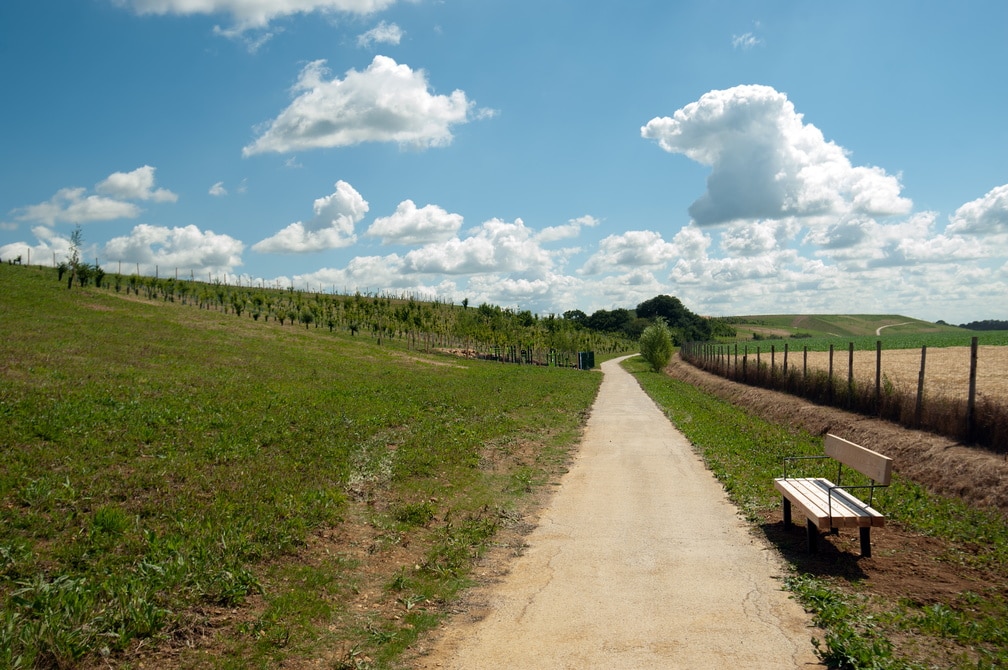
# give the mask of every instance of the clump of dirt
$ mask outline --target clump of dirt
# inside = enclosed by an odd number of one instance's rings
[[[938,494],[958,497],[972,505],[996,510],[1008,517],[1008,458],[979,448],[971,447],[949,438],[922,431],[908,429],[887,421],[816,404],[785,393],[754,387],[731,381],[701,370],[675,357],[665,371],[670,375],[744,408],[766,420],[802,429],[817,435],[833,433],[893,458],[895,468],[900,474]]]

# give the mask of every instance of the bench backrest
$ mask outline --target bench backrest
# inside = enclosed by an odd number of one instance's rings
[[[886,486],[890,483],[892,471],[892,459],[832,434],[827,434],[824,439],[824,448],[826,455],[860,472],[878,484]]]

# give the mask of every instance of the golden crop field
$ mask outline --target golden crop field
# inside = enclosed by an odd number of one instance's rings
[[[925,363],[925,393],[930,396],[967,397],[969,385],[970,347],[927,348]],[[1008,401],[1008,346],[979,346],[977,361],[977,396]],[[921,360],[921,349],[882,350],[882,373],[898,388],[916,392]],[[854,351],[854,378],[864,383],[874,384],[876,368],[876,351]],[[849,353],[845,348],[834,351],[833,368],[835,378],[846,379],[848,375]],[[808,354],[808,369],[829,370],[829,352],[810,352]],[[788,362],[789,368],[800,368],[802,364],[802,351],[790,351]],[[776,363],[781,366],[783,359],[778,352]]]

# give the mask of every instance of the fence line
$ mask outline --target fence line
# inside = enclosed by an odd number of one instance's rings
[[[964,407],[962,400],[940,394],[935,398],[925,398],[925,374],[927,359],[927,346],[922,346],[915,394],[910,395],[894,386],[882,372],[882,340],[876,341],[874,386],[855,377],[854,342],[848,345],[846,385],[838,376],[834,366],[835,350],[833,344],[829,347],[827,372],[809,368],[808,347],[803,347],[801,370],[789,363],[791,353],[788,344],[784,344],[782,365],[778,366],[776,345],[771,345],[769,366],[763,362],[761,348],[757,345],[755,366],[751,366],[749,344],[735,345],[689,342],[680,347],[680,356],[686,362],[734,381],[785,391],[817,402],[891,420],[913,428],[919,428],[984,445],[998,451],[1008,451],[1008,407],[1001,398],[977,397],[978,337],[972,336],[970,346],[970,365],[968,394]]]

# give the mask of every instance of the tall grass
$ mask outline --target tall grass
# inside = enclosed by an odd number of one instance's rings
[[[575,439],[599,384],[599,375],[574,370],[430,359],[394,346],[321,330],[287,327],[89,288],[68,290],[37,269],[0,266],[0,653],[0,667],[70,667],[135,649],[137,641],[184,629],[194,607],[241,608],[253,596],[264,596],[284,623],[245,632],[255,643],[229,646],[239,665],[274,663],[317,639],[329,628],[351,636],[332,622],[347,616],[347,592],[333,585],[324,607],[303,589],[297,606],[282,605],[291,573],[270,577],[323,528],[339,527],[350,515],[374,524],[396,502],[421,505],[402,518],[453,517],[454,522],[402,526],[402,537],[432,546],[426,563],[414,578],[432,594],[449,595],[461,582],[472,559],[493,532],[493,511],[515,499],[510,470],[499,474],[480,467],[486,448],[524,441],[536,443],[543,454],[568,448]],[[350,563],[334,559],[347,584],[360,578]],[[381,640],[363,630],[354,648],[379,645]],[[521,465],[541,471],[549,465],[537,459]],[[321,566],[311,579],[324,581]]]

